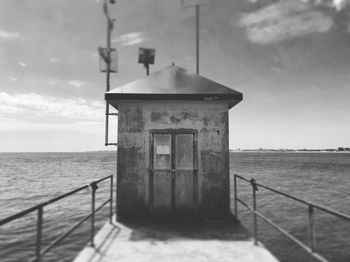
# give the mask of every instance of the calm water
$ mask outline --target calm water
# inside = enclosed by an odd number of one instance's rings
[[[0,153],[0,219],[92,181],[115,173],[116,165],[116,153],[108,152],[92,153]],[[247,153],[231,153],[231,174],[237,173],[249,179],[254,177],[257,181],[269,185],[278,189],[346,213],[350,215],[350,154],[327,153]],[[299,239],[308,244],[307,207],[260,189],[258,193],[258,209],[269,218],[282,226]],[[0,262],[25,261],[34,254],[35,240],[36,217],[34,213],[0,228]],[[47,244],[70,226],[88,213],[90,208],[90,192],[87,190],[47,207],[44,214],[43,243]],[[317,211],[316,216],[317,245],[323,255],[332,261],[350,261],[350,223],[346,223],[341,220]],[[259,220],[259,232],[260,240],[282,261],[311,261],[303,251],[263,222]],[[77,253],[88,241],[89,220],[83,226],[46,256],[44,261],[71,261]],[[238,196],[251,204],[251,188],[241,181]],[[252,216],[241,207],[239,207],[239,218],[246,227],[252,230]],[[108,198],[108,181],[100,186],[97,192],[97,206]],[[97,227],[101,227],[105,221],[108,214],[108,206],[97,217]]]

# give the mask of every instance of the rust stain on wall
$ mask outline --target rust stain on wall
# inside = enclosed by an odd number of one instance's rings
[[[173,115],[174,116],[172,116],[169,118],[170,122],[174,124],[179,124],[177,123],[181,122],[181,118],[179,118]]]
[[[142,109],[138,106],[134,108],[129,108],[122,113],[124,114],[119,114],[119,120],[118,120],[121,125],[122,128],[126,128],[130,132],[137,132],[142,131],[144,126],[143,119],[143,114]]]
[[[152,111],[151,114],[151,121],[154,122],[166,122],[166,118],[168,117],[168,112],[166,111]]]

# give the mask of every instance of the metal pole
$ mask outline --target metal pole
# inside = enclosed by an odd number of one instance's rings
[[[111,45],[111,34],[113,22],[111,18],[109,16],[108,9],[108,5],[106,2],[107,8],[106,6],[107,13],[106,11],[107,23],[107,61],[106,80],[106,90],[107,92],[110,91],[110,72],[111,58],[110,53],[111,55],[111,49],[110,51]]]
[[[94,231],[95,217],[95,192],[97,188],[97,186],[95,182],[93,182],[90,184],[92,192],[91,205],[91,225],[90,238],[91,246],[93,247],[95,246],[94,239],[95,229]]]
[[[39,262],[41,261],[41,249],[42,231],[43,213],[43,206],[40,206],[38,209],[37,225],[37,229],[36,246],[36,261]]]
[[[105,146],[108,146],[108,138],[109,122],[109,103],[106,101],[105,119]]]
[[[108,9],[108,5],[107,0],[104,0],[104,10],[107,20],[107,57],[106,82],[106,92],[110,91],[110,71],[111,55],[110,57],[111,52],[110,48],[111,44],[111,33],[112,29],[113,21],[109,16]],[[105,146],[109,145],[108,144],[109,121],[109,104],[110,103],[106,102],[106,108],[105,135]]]
[[[237,178],[235,173],[234,176],[234,212],[237,219],[238,217],[237,202]]]
[[[257,187],[253,178],[251,181],[253,196],[253,210],[255,211],[257,210],[256,195]],[[258,243],[258,236],[257,221],[257,217],[256,213],[253,214],[254,226],[254,244],[257,245]]]
[[[308,212],[309,224],[309,228],[310,244],[312,252],[315,253],[316,251],[316,241],[315,237],[316,237],[314,224],[315,220],[315,218],[314,207],[311,205],[309,205]]]
[[[149,73],[149,64],[147,63],[145,64],[146,70],[146,74],[148,77]]]
[[[109,219],[111,225],[112,223],[112,214],[113,210],[112,212],[113,204],[113,174],[110,179],[110,208],[109,212],[110,210]]]
[[[115,219],[117,222],[117,217],[118,211],[117,213],[118,207],[118,192],[119,194],[118,189],[118,156],[119,152],[117,149],[116,156],[116,177],[115,182],[116,180],[116,185],[115,190],[116,188],[115,199]]]
[[[199,17],[200,7],[197,3],[196,8],[196,73],[198,76],[199,72]]]

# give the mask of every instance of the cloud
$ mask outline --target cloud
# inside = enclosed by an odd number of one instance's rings
[[[141,32],[132,32],[125,34],[121,35],[111,41],[113,42],[121,44],[123,46],[130,46],[138,44],[147,40],[149,39]]]
[[[47,132],[62,132],[66,131],[73,132],[77,134],[97,134],[103,132],[104,123],[101,121],[76,122],[74,123],[47,123],[43,122],[37,123],[30,122],[18,119],[8,118],[4,118],[2,122],[0,122],[0,129],[2,132],[19,130],[28,132],[32,131]]]
[[[337,10],[335,11],[340,11],[344,9],[344,8],[350,4],[350,1],[348,0],[333,0],[332,2],[332,6]]]
[[[54,57],[52,57],[48,60],[52,63],[56,63],[60,62],[60,60]]]
[[[305,4],[309,4],[311,6],[319,6],[327,8],[332,8],[339,12],[348,6],[349,6],[350,2],[350,0],[293,0],[296,2],[298,1]],[[258,3],[258,2],[262,4],[270,3],[272,1],[268,0],[245,0],[246,2],[253,3]],[[273,2],[280,2],[285,0],[276,0]]]
[[[5,92],[0,92],[0,115],[5,116],[9,116],[15,114],[21,114],[21,118],[27,116],[39,118],[45,118],[49,117],[65,119],[72,119],[82,121],[103,121],[104,111],[104,104],[99,101],[88,101],[82,98],[58,98],[50,96],[45,96],[33,93],[17,95],[12,95]]]
[[[68,81],[68,84],[75,87],[79,89],[83,86],[87,84],[86,83],[82,81],[76,80],[70,80],[72,81]]]
[[[17,32],[11,32],[5,31],[0,29],[0,38],[5,40],[9,40],[16,39],[20,38],[21,35]]]
[[[27,67],[28,64],[23,62],[18,62],[18,66],[19,65],[22,67]]]
[[[287,0],[270,5],[255,12],[243,15],[239,22],[239,26],[245,28],[247,36],[252,42],[260,44],[269,44],[299,37],[314,33],[320,33],[329,31],[333,25],[332,18],[317,10],[314,10],[306,3],[299,1],[291,0]]]

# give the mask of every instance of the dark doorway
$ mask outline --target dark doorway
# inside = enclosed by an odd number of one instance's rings
[[[193,130],[181,130],[152,130],[150,140],[150,158],[151,174],[150,185],[151,203],[150,203],[152,215],[159,216],[193,216],[195,213],[197,199],[197,153],[196,132]]]

